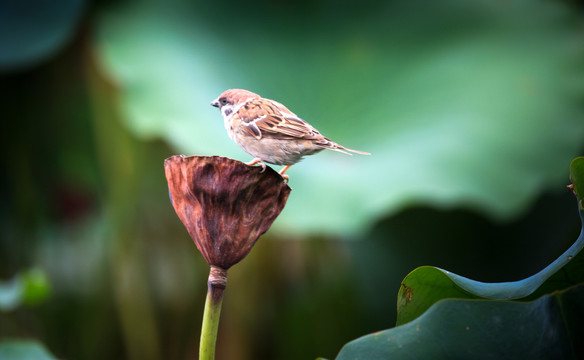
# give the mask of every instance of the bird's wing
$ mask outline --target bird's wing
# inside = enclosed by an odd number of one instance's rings
[[[251,136],[253,136],[259,140],[263,137],[268,137],[276,139],[296,139],[319,140],[324,138],[317,130],[308,123],[295,115],[283,105],[275,101],[264,99],[254,99],[249,101],[240,107],[234,116],[237,116]]]

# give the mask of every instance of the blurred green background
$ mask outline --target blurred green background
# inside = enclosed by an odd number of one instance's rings
[[[321,355],[333,359],[344,343],[359,336],[394,326],[397,293],[401,279],[417,266],[434,265],[480,281],[513,281],[533,274],[558,257],[576,239],[580,225],[573,196],[565,190],[571,159],[584,153],[584,27],[581,4],[570,1],[261,1],[106,1],[66,0],[57,4],[38,1],[4,1],[0,7],[0,82],[2,169],[0,180],[0,280],[6,289],[13,279],[35,278],[32,300],[0,309],[0,338],[37,338],[57,357],[67,359],[196,359],[208,268],[170,206],[162,161],[173,154],[223,155],[246,161],[252,159],[228,139],[219,112],[208,103],[226,88],[244,88],[282,102],[329,137],[348,147],[373,153],[367,157],[325,152],[304,160],[289,171],[292,192],[286,208],[246,259],[231,269],[218,338],[218,359],[311,359]]]

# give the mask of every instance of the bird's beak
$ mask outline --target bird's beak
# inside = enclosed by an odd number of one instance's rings
[[[215,107],[219,108],[219,104],[218,100],[215,100],[211,102],[210,105]]]

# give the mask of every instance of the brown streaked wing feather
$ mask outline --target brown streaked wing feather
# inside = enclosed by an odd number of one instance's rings
[[[318,140],[322,139],[323,137],[320,133],[309,124],[305,121],[299,118],[295,117],[283,117],[283,121],[281,121],[275,129],[266,129],[266,131],[270,131],[274,133],[274,135],[281,135],[288,136],[291,138],[301,139]],[[260,128],[263,130],[265,129],[259,123]]]
[[[254,99],[240,108],[237,114],[246,127],[250,135],[255,137],[259,140],[263,136],[267,136],[278,139],[312,139],[316,140],[324,137],[309,124],[305,121],[299,118],[280,103],[266,99]]]
[[[259,140],[262,138],[262,133],[256,122],[257,119],[261,116],[263,112],[261,109],[261,103],[260,99],[257,99],[246,102],[233,116],[238,118],[239,121],[244,125],[244,129],[252,136]]]
[[[260,131],[273,138],[285,140],[299,139],[314,140],[321,139],[323,136],[314,128],[308,123],[297,116],[283,105],[275,101],[265,99],[261,99],[257,102],[261,102],[262,107],[269,112],[266,116],[256,121],[256,124]]]
[[[271,114],[272,113],[277,113],[278,111],[276,107],[262,99],[254,99],[249,101],[240,107],[237,113],[242,121],[247,124],[254,122],[259,118],[266,114],[266,111]]]
[[[257,126],[254,122],[250,122],[249,118],[243,117],[240,114],[240,112],[237,112],[232,115],[232,122],[236,128],[245,129],[243,130],[249,134],[247,135],[254,137],[258,140],[260,140],[262,136],[261,132]]]
[[[369,153],[347,148],[334,142],[320,134],[317,130],[308,123],[295,115],[283,105],[275,101],[261,98],[257,98],[249,101],[239,109],[237,113],[233,114],[233,122],[237,124],[242,124],[244,129],[251,136],[259,140],[264,136],[274,139],[289,140],[298,139],[313,140],[314,145],[348,154],[355,153],[366,155],[370,155]]]

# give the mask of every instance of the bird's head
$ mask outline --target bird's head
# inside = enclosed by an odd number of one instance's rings
[[[223,116],[227,117],[233,113],[238,107],[242,105],[248,101],[253,99],[260,98],[260,96],[252,92],[246,90],[240,89],[230,89],[225,91],[216,99],[209,104],[220,109]]]

